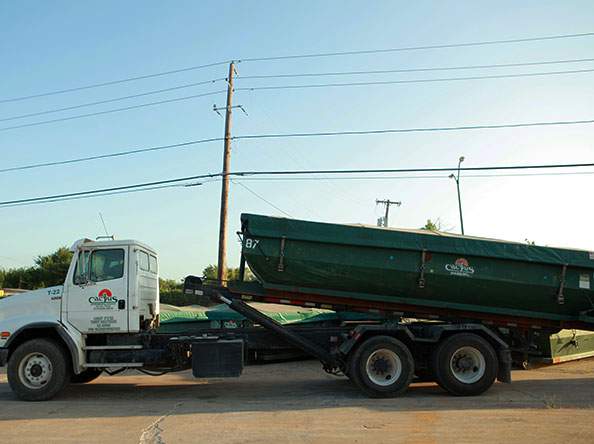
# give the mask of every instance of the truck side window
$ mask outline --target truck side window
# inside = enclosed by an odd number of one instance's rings
[[[155,256],[151,255],[150,256],[150,271],[155,274],[159,273],[158,272],[157,259]]]
[[[95,250],[91,255],[89,263],[90,273],[90,280],[93,282],[98,282],[116,279],[123,277],[124,271],[124,249],[105,249],[103,250]]]
[[[141,270],[145,271],[149,271],[149,256],[146,252],[142,251],[139,251],[139,266]]]
[[[90,251],[80,251],[78,257],[78,259],[76,264],[73,278],[74,280],[74,284],[83,284],[87,282],[88,278],[88,271],[89,257]]]

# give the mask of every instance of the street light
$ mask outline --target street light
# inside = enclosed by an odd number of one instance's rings
[[[457,175],[451,174],[449,177],[454,179],[456,182],[458,199],[459,207],[459,211],[461,230],[462,235],[465,235],[464,230],[463,217],[461,200],[460,187],[460,168],[461,164],[465,159],[464,155],[463,157],[462,155],[459,159],[457,170]]]

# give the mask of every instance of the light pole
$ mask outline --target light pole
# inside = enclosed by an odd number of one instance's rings
[[[451,174],[449,177],[454,179],[456,183],[459,207],[459,215],[460,219],[461,231],[462,235],[464,235],[464,228],[462,208],[461,200],[460,187],[460,168],[461,164],[465,159],[464,155],[463,157],[462,155],[459,159],[457,170],[457,175]]]

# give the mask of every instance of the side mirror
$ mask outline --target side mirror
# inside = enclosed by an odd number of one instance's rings
[[[84,285],[88,284],[89,281],[86,275],[77,275],[76,277],[75,275],[74,281],[75,285]]]

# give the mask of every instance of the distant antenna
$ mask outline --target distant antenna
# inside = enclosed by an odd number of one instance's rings
[[[103,217],[101,212],[99,212],[99,216],[103,226],[105,233],[106,236],[109,236],[109,234]]]

